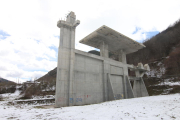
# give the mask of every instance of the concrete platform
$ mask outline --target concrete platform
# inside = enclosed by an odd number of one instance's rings
[[[106,43],[108,46],[108,50],[112,52],[113,52],[117,51],[121,49],[127,54],[138,51],[140,49],[144,48],[145,46],[143,44],[139,43],[128,37],[108,27],[104,25],[102,26],[87,36],[81,40],[80,39],[80,43],[86,44],[86,45],[94,47],[100,49],[100,44],[101,46],[102,42]]]

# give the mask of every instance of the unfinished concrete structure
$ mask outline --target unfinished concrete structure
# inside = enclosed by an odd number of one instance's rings
[[[60,29],[60,42],[58,56],[57,78],[56,81],[56,88],[55,107],[91,104],[98,103],[106,101],[138,97],[149,96],[144,83],[142,77],[147,70],[149,70],[149,66],[147,64],[143,66],[140,62],[138,66],[130,65],[126,63],[126,54],[134,52],[146,46],[135,41],[112,29],[104,25],[96,30],[80,41],[81,43],[100,49],[100,56],[99,56],[81,51],[75,49],[75,31],[76,27],[80,24],[80,20],[76,20],[76,15],[71,11],[67,17],[66,21],[60,20],[58,21],[57,25]],[[109,51],[119,55],[119,62],[109,58]],[[128,69],[135,71],[136,76],[132,77],[128,76]],[[131,87],[130,80],[134,80],[134,84],[133,88]]]

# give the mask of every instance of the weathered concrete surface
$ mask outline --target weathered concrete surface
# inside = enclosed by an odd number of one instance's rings
[[[130,81],[128,77],[129,76],[126,76],[126,80],[127,92],[127,98],[134,98],[134,96],[135,98],[134,93],[132,89]]]
[[[104,42],[103,41],[100,45],[100,56],[108,58],[109,57],[108,44],[107,44]]]
[[[75,29],[80,22],[76,18],[75,14],[72,12],[67,16],[67,21],[58,20],[57,27],[61,28],[60,33],[60,42],[58,56],[57,78],[56,81],[56,88],[55,107],[59,107],[77,105],[81,105],[99,103],[104,101],[122,99],[143,96],[148,95],[141,90],[145,90],[145,87],[141,78],[144,73],[149,68],[147,64],[144,68],[140,63],[137,68],[136,66],[126,64],[126,54],[132,52],[136,51],[144,47],[144,45],[140,44],[125,36],[105,26],[102,27],[97,30],[81,41],[87,44],[96,48],[100,48],[100,52],[101,56],[94,55],[90,53],[83,52],[75,49]],[[135,87],[132,89],[128,75],[128,69],[134,70],[137,78],[141,83],[135,83]],[[119,54],[119,61],[116,61],[109,58],[109,51]],[[136,80],[132,78],[130,80]]]
[[[136,80],[134,80],[134,84],[133,89],[135,98],[136,97],[140,97],[149,96],[147,91],[146,87],[142,78],[144,74],[146,71],[147,69],[149,71],[150,70],[148,65],[147,64],[143,66],[142,63],[138,63],[137,69],[135,71],[136,77],[140,79]]]
[[[146,87],[142,78],[139,79],[141,80],[135,80],[134,83],[133,92],[134,90],[134,97],[142,97],[149,96],[148,92],[147,91]]]
[[[57,107],[61,107],[71,105],[71,104],[69,101],[70,98],[72,98],[73,92],[72,86],[73,87],[74,68],[75,52],[74,54],[75,46],[75,30],[76,26],[81,22],[77,21],[76,22],[76,17],[74,13],[72,11],[67,17],[66,21],[60,20],[57,24],[58,27],[61,28],[60,33],[60,42],[58,54],[58,59],[57,72],[56,87],[56,91],[55,106]]]
[[[102,102],[104,101],[103,98],[103,65],[102,60],[97,59],[86,56],[81,55],[76,53],[75,56],[74,73],[74,82],[73,80],[74,86],[74,95],[72,99],[75,106],[76,105],[80,105],[96,103]]]

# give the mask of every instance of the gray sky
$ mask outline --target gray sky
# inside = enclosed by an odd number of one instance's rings
[[[34,78],[39,77],[45,74],[50,70],[54,69],[57,65],[57,51],[59,43],[59,39],[60,31],[57,27],[57,21],[60,19],[65,19],[65,15],[71,11],[75,12],[77,19],[81,21],[80,25],[76,29],[76,49],[87,51],[91,50],[93,48],[78,43],[80,40],[101,26],[105,25],[139,42],[140,42],[162,31],[172,24],[180,18],[180,0],[91,0],[87,1],[83,0],[17,0],[0,0],[0,70],[0,76],[13,81],[17,81],[17,77],[22,81],[20,82]]]

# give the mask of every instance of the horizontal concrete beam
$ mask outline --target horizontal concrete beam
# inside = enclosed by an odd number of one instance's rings
[[[140,80],[140,77],[137,77],[129,76],[129,80],[133,81],[136,80]]]

